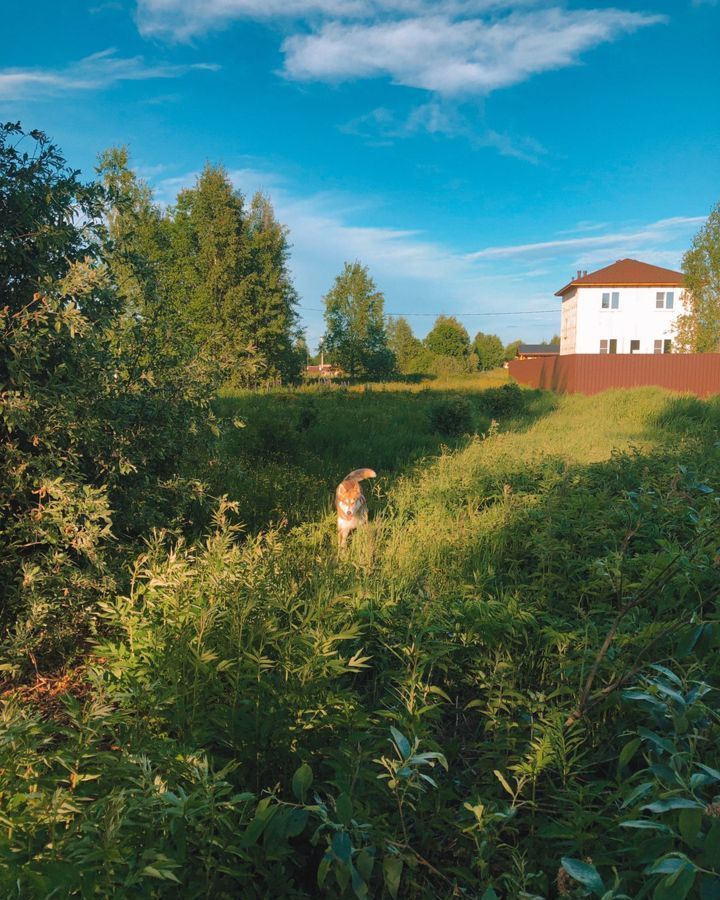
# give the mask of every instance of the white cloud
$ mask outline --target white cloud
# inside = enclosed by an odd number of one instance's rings
[[[142,34],[183,40],[238,19],[283,20],[296,30],[281,45],[285,56],[284,73],[289,78],[302,81],[315,80],[337,82],[350,79],[388,77],[398,84],[449,95],[482,94],[523,81],[536,74],[576,64],[584,51],[644,27],[666,21],[666,17],[612,8],[565,9],[558,6],[538,9],[536,0],[515,3],[510,0],[138,0],[137,21]]]
[[[576,64],[582,52],[642,27],[664,21],[662,17],[613,9],[573,10],[552,8],[512,14],[499,18],[454,19],[443,15],[432,15],[371,24],[331,21],[314,33],[293,35],[284,41],[285,73],[291,79],[337,81],[388,76],[397,84],[449,95],[482,94],[523,81],[538,73]]]
[[[363,137],[370,145],[381,146],[391,144],[395,138],[405,138],[418,133],[465,139],[475,148],[492,148],[502,155],[512,157],[536,164],[548,153],[539,142],[529,137],[516,137],[490,129],[480,127],[458,108],[446,102],[431,100],[412,109],[408,116],[403,117],[386,107],[375,108],[368,113],[360,116],[341,126],[341,131]]]
[[[97,90],[108,87],[117,82],[176,78],[192,70],[216,70],[218,66],[202,63],[187,65],[153,65],[146,63],[142,57],[118,57],[114,49],[108,49],[82,59],[61,69],[25,68],[12,68],[0,69],[0,100],[37,99],[71,91]]]
[[[470,122],[447,104],[479,97],[522,82],[538,74],[579,64],[584,52],[642,28],[667,21],[664,16],[607,7],[574,9],[546,5],[554,0],[137,0],[137,24],[143,35],[184,41],[242,19],[281,24],[287,36],[282,43],[285,78],[300,82],[317,81],[334,83],[363,79],[386,78],[398,85],[430,92],[430,101],[418,105],[404,120],[383,107],[354,118],[342,128],[378,146],[419,132],[469,139],[476,148],[492,148],[501,154],[537,164],[546,152],[534,139],[514,136]]]
[[[463,0],[137,0],[137,21],[142,35],[185,40],[211,30],[224,27],[234,20],[272,20],[369,19],[380,17],[398,17],[432,13],[439,11],[452,16],[463,16],[481,13],[493,9],[532,4],[535,0]]]
[[[487,247],[469,254],[467,258],[473,260],[547,256],[553,254],[583,251],[588,253],[601,247],[605,259],[611,247],[622,248],[621,255],[625,256],[631,248],[646,244],[667,243],[677,238],[679,232],[687,231],[688,227],[697,226],[706,220],[704,216],[665,218],[632,230],[531,243]]]

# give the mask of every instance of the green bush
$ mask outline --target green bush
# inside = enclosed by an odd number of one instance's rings
[[[429,420],[431,431],[450,437],[454,437],[471,432],[473,428],[473,411],[470,403],[465,397],[454,397],[444,400],[438,401],[429,409]]]
[[[490,416],[497,417],[517,414],[522,411],[525,398],[522,390],[515,382],[509,382],[497,388],[490,388],[484,391],[481,398],[483,408]]]

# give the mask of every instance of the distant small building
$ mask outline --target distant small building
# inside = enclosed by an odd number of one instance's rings
[[[622,259],[594,272],[577,271],[577,276],[556,293],[562,301],[560,354],[564,355],[575,354],[660,354],[672,352],[677,318],[684,313],[684,277],[682,273],[631,259]]]
[[[318,365],[306,365],[306,377],[315,378],[330,378],[342,376],[342,370],[337,366],[330,363]]]
[[[560,346],[556,344],[520,344],[517,351],[516,359],[530,359],[540,357],[554,357],[558,355],[560,351]]]

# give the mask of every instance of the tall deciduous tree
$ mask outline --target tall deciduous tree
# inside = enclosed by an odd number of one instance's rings
[[[705,223],[694,238],[691,247],[683,258],[683,271],[685,275],[685,293],[687,312],[678,319],[675,337],[676,348],[683,352],[720,352],[720,203],[714,207]]]
[[[466,359],[469,355],[471,347],[468,332],[455,317],[442,315],[437,318],[432,329],[425,338],[425,347],[438,356],[445,356],[460,359]]]
[[[478,365],[481,370],[489,370],[501,366],[505,357],[505,349],[501,340],[498,336],[491,334],[485,334],[479,331],[475,337],[473,343],[473,349],[478,359]]]
[[[383,312],[384,308],[384,297],[369,274],[368,269],[357,262],[345,263],[343,271],[335,280],[333,287],[324,298],[326,330],[324,346],[333,361],[353,376],[381,377],[392,372],[394,360],[389,348]]]
[[[402,374],[407,374],[413,371],[413,363],[424,350],[422,342],[414,335],[411,327],[406,318],[402,317],[389,318],[387,327],[388,339],[388,345],[395,358],[398,369]]]

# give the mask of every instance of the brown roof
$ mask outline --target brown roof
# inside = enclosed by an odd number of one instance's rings
[[[575,279],[556,292],[556,296],[562,296],[573,287],[590,286],[681,286],[685,283],[683,273],[649,264],[636,260],[627,258],[619,260],[608,266]]]

